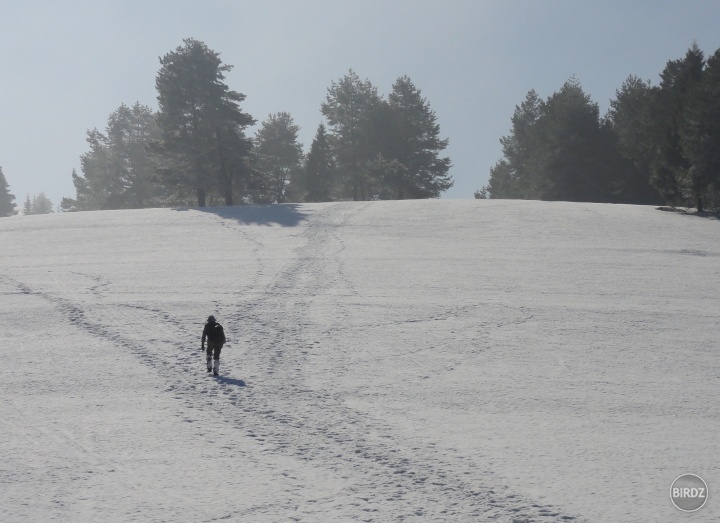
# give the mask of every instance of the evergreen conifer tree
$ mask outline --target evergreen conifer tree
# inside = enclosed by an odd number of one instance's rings
[[[267,178],[273,201],[277,203],[282,203],[286,201],[286,191],[291,181],[297,177],[301,167],[302,153],[302,146],[298,143],[297,139],[300,128],[294,122],[290,114],[286,112],[281,112],[276,114],[271,114],[261,125],[256,134],[255,143],[256,166]]]
[[[526,95],[525,99],[515,110],[511,119],[512,125],[510,134],[500,139],[504,158],[497,163],[491,170],[487,191],[491,198],[500,199],[514,198],[521,199],[529,199],[540,198],[540,179],[539,175],[543,158],[540,145],[541,141],[537,128],[537,123],[541,116],[544,103],[535,91],[531,90]]]
[[[227,206],[233,203],[233,182],[243,170],[242,163],[250,153],[251,145],[242,133],[246,127],[255,123],[254,119],[240,109],[240,103],[245,99],[245,95],[229,89],[225,82],[225,73],[231,70],[232,66],[223,64],[218,53],[211,50],[202,42],[190,38],[184,40],[184,45],[160,58],[161,68],[156,77],[159,104],[158,121],[162,134],[158,149],[165,156],[165,164],[161,171],[166,182],[182,190],[194,191],[200,208],[205,206],[208,192],[213,191],[224,196]]]
[[[651,183],[651,167],[655,159],[658,128],[653,104],[659,89],[631,74],[616,92],[615,100],[611,100],[607,118],[616,137],[616,148],[618,153],[633,164],[623,167],[620,182],[623,202],[640,204],[655,204],[662,200],[658,191]]]
[[[435,198],[454,184],[448,173],[451,163],[449,158],[441,158],[440,153],[448,146],[448,140],[439,138],[440,132],[436,114],[430,107],[429,102],[422,95],[420,91],[406,75],[396,79],[388,99],[389,108],[393,123],[392,128],[395,134],[388,141],[392,143],[391,153],[384,155],[390,160],[396,160],[403,168],[391,168],[390,183],[394,193],[393,197],[398,199],[415,198]]]
[[[15,196],[10,193],[10,189],[4,174],[0,166],[0,217],[8,217],[16,214],[15,207]]]
[[[157,158],[149,150],[149,146],[159,138],[159,131],[154,114],[150,108],[137,103],[131,107],[123,104],[109,116],[105,133],[94,129],[87,132],[87,141],[91,150],[81,156],[82,177],[73,169],[72,177],[76,192],[76,199],[74,205],[78,210],[88,210],[134,208],[141,208],[166,202],[168,192],[155,181],[155,172],[158,166]]]
[[[34,197],[32,200],[29,195],[29,193],[26,197],[26,200],[23,206],[23,215],[28,216],[28,215],[32,215],[34,214],[33,203]]]
[[[533,90],[529,92],[524,103],[516,108],[513,118],[512,134],[501,139],[505,158],[492,168],[488,190],[491,198],[516,198],[577,201],[613,201],[614,171],[617,157],[614,153],[614,137],[610,128],[603,125],[599,117],[599,108],[583,90],[578,80],[573,77],[545,101],[541,101]]]
[[[321,106],[321,111],[329,123],[332,148],[337,168],[347,191],[341,193],[341,197],[350,197],[354,200],[366,200],[372,197],[367,174],[367,163],[379,152],[373,147],[372,134],[373,117],[381,101],[376,88],[368,81],[362,81],[354,71],[350,70],[346,75],[337,82],[333,81],[328,91],[326,100]]]
[[[47,198],[43,191],[38,196],[34,197],[32,205],[32,213],[37,215],[42,214],[48,214],[53,213],[53,205],[51,201]]]
[[[691,164],[685,153],[681,139],[682,129],[686,123],[687,113],[692,97],[699,87],[704,66],[704,55],[695,43],[687,52],[683,59],[669,61],[661,74],[661,84],[652,108],[656,117],[655,125],[657,129],[654,160],[652,166],[652,183],[670,203],[677,204],[687,202],[687,196],[683,181],[686,177]]]
[[[700,84],[689,94],[690,98],[686,108],[684,121],[681,126],[681,142],[683,152],[689,163],[685,181],[698,212],[703,212],[707,199],[714,200],[720,187],[720,48],[707,61]],[[713,202],[714,206],[720,204],[720,202]]]
[[[333,166],[332,157],[324,124],[320,124],[317,130],[309,152],[307,156],[305,167],[305,179],[307,194],[306,199],[310,202],[323,202],[330,201],[331,197]]]

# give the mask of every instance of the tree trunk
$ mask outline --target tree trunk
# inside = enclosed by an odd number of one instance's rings
[[[225,192],[225,197],[224,195],[226,206],[230,206],[234,205],[233,198],[232,183],[231,178],[228,178],[226,185]]]
[[[198,187],[197,190],[198,207],[202,208],[206,206],[206,192],[204,188],[202,187]]]
[[[216,143],[220,165],[220,173],[221,183],[223,187],[224,197],[226,206],[233,206],[232,185],[232,180],[230,174],[228,173],[223,148],[220,141],[220,131],[216,128],[215,135]]]
[[[699,196],[696,196],[696,208],[698,213],[702,213],[704,210],[703,204],[703,200],[701,195],[697,195]]]

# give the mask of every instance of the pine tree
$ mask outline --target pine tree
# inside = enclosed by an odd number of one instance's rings
[[[76,191],[76,199],[74,205],[80,210],[139,208],[165,203],[168,192],[155,181],[155,172],[158,166],[157,158],[149,151],[149,146],[160,137],[154,114],[150,108],[137,103],[132,108],[123,104],[108,117],[108,124],[104,133],[94,129],[87,132],[87,141],[91,150],[81,156],[82,177],[74,169],[72,176]]]
[[[97,194],[90,185],[88,179],[78,174],[74,167],[71,174],[76,193],[76,199],[69,200],[70,206],[79,211],[86,210],[97,210],[102,208],[102,202],[105,199],[102,195],[100,198],[96,198]],[[81,158],[81,164],[82,166],[84,154]]]
[[[307,194],[306,199],[310,202],[323,202],[330,201],[331,196],[333,169],[332,157],[324,124],[320,124],[317,130],[309,152],[307,156],[305,167],[305,179]]]
[[[376,190],[378,199],[384,200],[399,199],[405,199],[407,194],[405,191],[412,187],[411,177],[408,173],[408,168],[396,159],[388,159],[379,153],[376,157],[369,161],[367,164],[368,177]]]
[[[156,117],[151,108],[137,102],[131,108],[123,104],[108,119],[107,136],[117,168],[117,173],[121,192],[118,196],[119,203],[122,208],[143,208],[160,201],[165,191],[155,182],[156,159],[148,152],[148,145],[160,138],[160,131],[157,125]]]
[[[40,215],[41,214],[49,214],[53,213],[53,204],[46,196],[42,191],[38,196],[34,197],[32,205],[32,214]]]
[[[599,108],[583,90],[579,82],[573,77],[557,92],[550,96],[543,106],[542,116],[538,122],[538,130],[541,137],[544,157],[542,161],[543,167],[540,182],[540,197],[545,200],[590,201],[602,202],[609,201],[612,181],[612,172],[606,161],[607,154],[605,138],[602,131],[599,116]]]
[[[208,192],[213,191],[224,196],[227,206],[233,203],[233,182],[243,170],[242,163],[250,153],[250,144],[244,136],[243,131],[246,127],[255,123],[254,119],[239,108],[246,95],[230,90],[225,83],[225,73],[231,70],[232,66],[223,64],[218,53],[211,50],[203,43],[192,38],[183,40],[184,44],[160,59],[161,68],[156,77],[159,104],[158,123],[162,133],[162,137],[158,150],[164,154],[166,164],[162,169],[165,181],[182,190],[195,191],[199,207],[205,207]]]
[[[401,76],[394,84],[387,103],[394,123],[392,127],[395,136],[386,141],[392,144],[392,150],[385,157],[398,162],[403,168],[392,167],[391,172],[395,172],[395,178],[391,178],[390,184],[394,190],[394,197],[398,199],[415,198],[435,198],[454,184],[448,173],[451,163],[449,158],[440,158],[440,154],[448,145],[448,139],[439,139],[440,131],[435,112],[431,110],[429,103],[422,95],[420,91],[407,76]]]
[[[520,176],[525,177],[526,172],[518,171],[512,167],[509,159],[503,158],[494,165],[490,170],[490,174],[487,186],[483,187],[479,192],[483,195],[487,195],[492,199],[532,199],[530,195],[522,191],[519,186],[520,182],[518,180]]]
[[[533,90],[529,92],[523,104],[516,108],[512,121],[512,134],[501,139],[505,158],[492,168],[488,189],[491,198],[517,198],[576,201],[613,201],[615,182],[613,170],[618,157],[615,153],[613,131],[600,121],[598,107],[583,90],[579,82],[573,77],[545,101],[541,101]]]
[[[616,137],[616,150],[631,163],[620,167],[622,171],[619,182],[621,186],[622,200],[628,203],[643,204],[655,204],[661,200],[660,194],[651,183],[652,166],[655,159],[658,128],[656,120],[654,104],[658,89],[637,77],[630,75],[616,93],[615,99],[611,100],[607,118]]]
[[[78,211],[78,204],[77,199],[67,197],[63,197],[61,201],[60,208],[60,212],[73,212]]]
[[[378,152],[372,143],[372,129],[373,117],[381,100],[377,93],[377,89],[368,81],[361,81],[358,75],[352,70],[337,82],[333,81],[328,89],[326,100],[321,106],[321,111],[327,120],[330,128],[331,143],[338,171],[347,190],[340,197],[351,196],[353,200],[366,200],[372,197],[367,174],[367,164]]]
[[[33,205],[33,201],[28,194],[26,197],[26,200],[23,207],[23,215],[27,216],[35,214],[34,212]]]
[[[302,146],[297,140],[300,128],[294,122],[290,114],[286,112],[281,112],[276,114],[270,114],[267,120],[262,123],[256,134],[255,143],[255,149],[257,168],[267,176],[268,185],[271,189],[272,200],[277,203],[282,203],[286,201],[286,192],[289,184],[300,172],[302,156]]]
[[[492,199],[531,199],[540,197],[540,171],[544,155],[540,144],[541,138],[538,133],[537,124],[541,116],[544,103],[535,91],[531,90],[526,95],[525,99],[515,110],[511,119],[512,125],[510,134],[500,139],[504,158],[497,163],[491,170],[487,191]]]
[[[691,165],[682,146],[681,133],[687,117],[686,113],[693,95],[699,87],[704,66],[704,55],[695,43],[687,52],[683,59],[669,61],[661,74],[660,88],[653,105],[658,133],[655,145],[656,148],[652,168],[652,183],[670,203],[676,204],[686,202],[689,195],[684,183]]]
[[[15,206],[15,196],[10,193],[9,185],[2,170],[0,166],[0,217],[6,217],[16,215]]]
[[[702,212],[708,199],[713,200],[713,193],[720,189],[720,48],[707,61],[700,84],[689,93],[690,99],[687,104],[680,130],[683,154],[690,164],[685,181],[693,198],[698,212]],[[714,206],[720,204],[720,202],[713,202]]]
[[[271,194],[272,188],[268,185],[269,181],[265,173],[259,169],[259,159],[252,139],[246,138],[243,132],[240,137],[245,143],[250,145],[248,152],[241,157],[235,159],[234,166],[236,177],[232,187],[233,193],[238,202],[242,202],[246,204],[269,204],[274,201]]]

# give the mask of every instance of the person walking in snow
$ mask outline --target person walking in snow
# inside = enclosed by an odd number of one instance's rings
[[[226,340],[222,326],[218,323],[213,315],[210,315],[204,328],[201,341],[201,350],[205,350],[205,343],[207,338],[207,371],[212,372],[215,376],[219,375],[219,360],[221,350]]]

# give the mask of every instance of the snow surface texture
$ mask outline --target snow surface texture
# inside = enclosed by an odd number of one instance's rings
[[[292,205],[196,210],[141,210],[6,218],[0,221],[0,423],[0,521],[34,521],[251,521],[647,522],[720,521],[720,417],[720,302],[720,221],[631,206],[502,201],[423,201]],[[670,484],[687,472],[702,476],[711,494],[706,506],[693,514],[680,513],[670,502]],[[223,324],[228,337],[219,378],[207,377],[199,340],[204,321],[211,312]]]

